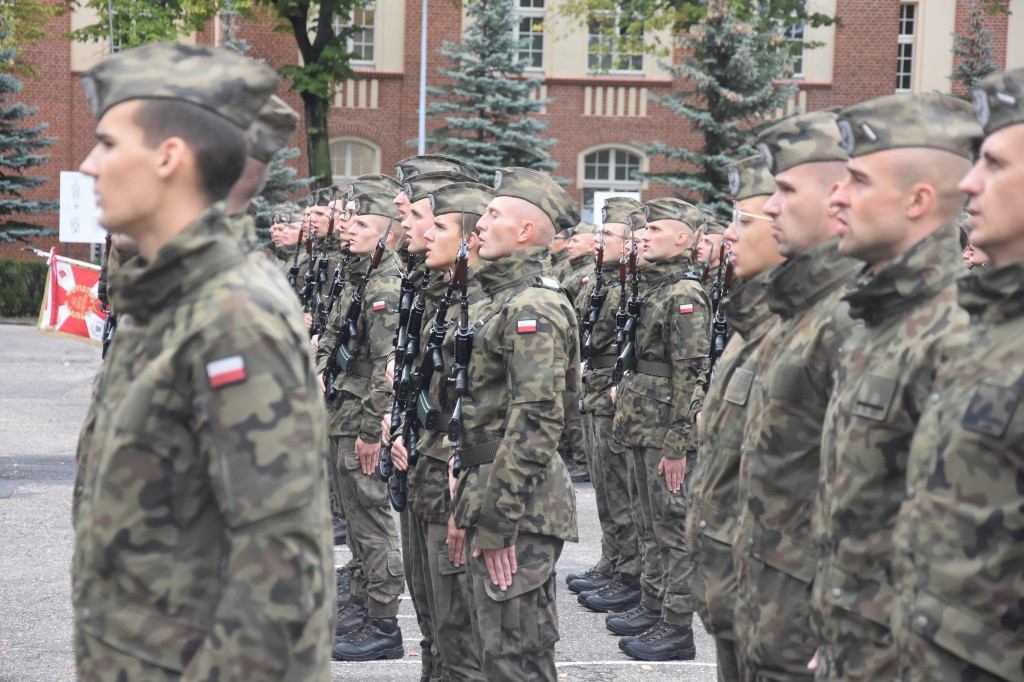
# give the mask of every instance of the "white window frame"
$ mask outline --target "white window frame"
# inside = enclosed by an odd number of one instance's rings
[[[539,52],[541,62],[539,66],[533,65],[532,61],[524,68],[528,72],[542,72],[546,66],[545,61],[546,52],[543,32],[531,31],[525,34],[521,32],[521,23],[528,19],[533,23],[543,23],[545,19],[546,7],[546,0],[516,0],[514,34],[517,43],[523,39],[540,37],[541,46]],[[525,52],[531,56],[538,53],[531,45]],[[524,52],[521,48],[517,53],[517,58],[522,57]],[[536,6],[539,2],[540,7]]]
[[[595,12],[588,24],[587,43],[587,64],[588,72],[595,74],[625,75],[632,76],[644,74],[645,56],[643,52],[633,53],[622,53],[613,51],[607,55],[598,54],[592,49],[596,43],[599,47],[601,41],[607,39],[603,33],[591,33],[590,29],[591,21],[601,20],[599,15],[615,13],[615,32],[621,32],[622,10],[620,6],[616,6],[614,10],[606,10]],[[631,64],[638,58],[640,64],[635,68],[611,68],[606,71],[601,69],[601,62],[608,58],[610,67],[615,66],[625,59]],[[597,65],[592,63],[597,60]]]
[[[641,150],[628,145],[616,144],[604,144],[582,150],[578,155],[577,166],[577,184],[583,190],[581,208],[583,220],[594,222],[593,192],[611,192],[616,194],[640,192],[646,187],[646,183],[639,178],[616,180],[614,170],[618,164],[616,158],[620,154],[626,154],[636,157],[639,162],[635,169],[636,172],[646,172],[648,168],[648,160]],[[587,158],[605,151],[609,152],[609,179],[587,179]]]
[[[359,11],[364,19],[366,12],[373,12],[373,24],[360,24],[365,27],[347,38],[347,49],[350,53],[354,53],[359,45],[368,46],[372,51],[372,58],[368,59],[360,58],[351,58],[350,65],[364,68],[373,67],[376,61],[377,51],[377,2],[371,1],[360,7],[352,8],[353,16]],[[335,15],[332,27],[337,35],[343,27],[350,26],[350,21],[342,21],[341,17]],[[371,34],[370,41],[365,41],[365,35],[368,30]]]
[[[803,78],[804,74],[804,66],[805,50],[804,46],[806,35],[806,23],[800,23],[787,28],[784,35],[785,40],[791,43],[799,42],[801,46],[799,54],[793,58],[793,78]]]
[[[381,160],[381,147],[369,139],[358,136],[339,136],[331,138],[329,142],[332,171],[332,182],[336,184],[350,180],[360,175],[380,172]],[[353,171],[351,166],[352,158],[350,153],[346,153],[344,173],[335,173],[336,159],[336,150],[338,145],[351,145],[356,144],[371,149],[372,155],[368,169],[362,169],[358,172]]]
[[[914,85],[914,63],[916,48],[916,39],[918,24],[920,20],[920,7],[918,3],[901,3],[898,31],[897,51],[896,84],[895,92],[899,93],[912,92]],[[912,9],[913,17],[908,20],[905,13],[906,9]],[[905,24],[910,23],[910,32],[905,32]],[[905,80],[910,84],[906,87],[900,87]],[[904,56],[904,51],[909,51],[909,55]]]

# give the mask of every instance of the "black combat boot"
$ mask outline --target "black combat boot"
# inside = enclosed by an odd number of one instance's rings
[[[350,599],[339,609],[336,630],[336,636],[341,637],[353,632],[361,628],[367,620],[367,615],[365,607],[361,602],[355,599]]]
[[[333,652],[333,660],[348,661],[393,660],[402,658],[404,654],[402,635],[396,618],[368,618],[360,629],[336,641]]]
[[[596,570],[596,566],[595,566],[580,572],[571,573],[566,576],[565,581],[567,585],[573,581],[582,578],[586,578],[597,572]]]
[[[625,583],[616,581],[599,590],[592,592],[583,592],[578,595],[578,602],[590,610],[597,612],[609,612],[620,613],[628,611],[639,604],[642,593],[638,580]]]
[[[641,604],[623,613],[612,613],[606,619],[606,627],[613,633],[624,636],[638,636],[657,624],[661,617],[661,612],[649,609]]]
[[[581,577],[571,581],[568,584],[568,588],[572,593],[591,592],[596,591],[612,583],[614,579],[610,576],[595,571],[591,571],[586,577]]]
[[[657,625],[635,638],[625,637],[620,641],[620,649],[635,659],[647,661],[692,660],[695,656],[696,650],[691,628],[687,626],[671,624],[660,621]]]

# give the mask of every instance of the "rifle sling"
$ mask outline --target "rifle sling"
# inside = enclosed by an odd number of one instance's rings
[[[470,447],[458,450],[458,453],[462,467],[465,468],[487,464],[493,461],[501,444],[501,440],[493,441]]]

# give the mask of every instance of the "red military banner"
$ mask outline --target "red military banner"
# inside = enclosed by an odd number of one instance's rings
[[[101,307],[97,294],[99,267],[89,263],[58,256],[54,247],[49,256],[49,271],[37,328],[43,332],[80,340],[100,345],[106,316]]]

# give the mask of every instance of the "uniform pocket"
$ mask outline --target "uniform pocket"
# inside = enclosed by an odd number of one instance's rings
[[[966,429],[995,438],[1002,438],[1005,434],[1007,428],[1013,417],[1020,398],[1020,391],[1015,387],[1005,387],[986,382],[977,388],[973,397],[961,422],[962,426]]]
[[[876,421],[884,421],[888,414],[897,386],[896,380],[889,377],[873,374],[869,374],[862,377],[856,393],[856,399],[851,412],[857,416]]]
[[[723,397],[725,401],[737,405],[742,406],[746,405],[755,375],[749,370],[742,368],[736,368],[731,376]]]

